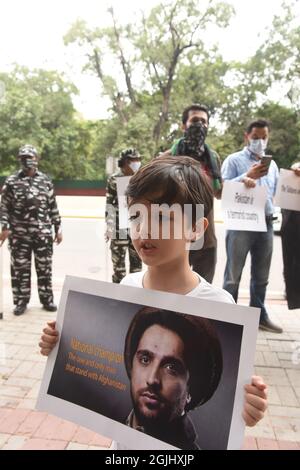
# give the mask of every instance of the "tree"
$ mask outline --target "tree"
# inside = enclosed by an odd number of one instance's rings
[[[41,70],[30,71],[23,67],[16,67],[11,74],[0,74],[0,79],[5,85],[5,94],[1,101],[0,108],[0,156],[1,174],[7,174],[13,171],[17,166],[16,157],[19,147],[25,143],[31,143],[37,147],[42,157],[40,167],[52,176],[59,179],[85,177],[92,175],[93,173],[88,154],[91,150],[87,144],[90,138],[88,128],[76,118],[76,113],[72,101],[72,97],[77,91],[75,87],[56,72]]]
[[[287,97],[292,107],[300,109],[300,29],[295,10],[295,6],[300,0],[284,0],[282,5],[280,14],[274,16],[266,37],[253,56],[243,63],[233,63],[227,73],[227,82],[231,84],[228,90],[228,102],[222,110],[222,117],[234,134],[238,134],[240,129],[250,117],[254,115],[258,107],[270,100],[270,93],[274,88],[282,90],[278,103],[283,105],[288,104]]]
[[[204,7],[198,1],[186,0],[177,1],[161,4],[153,9],[148,18],[144,18],[141,32],[137,37],[136,44],[140,45],[140,57],[148,73],[150,83],[154,89],[159,91],[161,98],[161,104],[159,114],[154,126],[153,135],[155,143],[159,144],[160,138],[165,125],[169,117],[170,101],[174,83],[180,64],[184,64],[186,60],[199,62],[208,58],[209,51],[204,40],[207,28],[212,24],[221,28],[227,27],[234,11],[232,6],[221,2],[208,1]]]
[[[282,106],[276,103],[268,102],[257,110],[256,117],[264,116],[271,121],[272,132],[271,133],[269,145],[269,152],[273,155],[276,162],[280,168],[289,168],[294,161],[299,160],[300,156],[300,132],[299,119],[296,112],[293,109]]]
[[[140,21],[136,21],[134,25],[128,24],[123,26],[118,23],[113,7],[109,9],[112,25],[106,28],[98,28],[91,30],[84,21],[79,20],[73,25],[64,38],[66,45],[75,44],[80,47],[86,58],[84,70],[92,71],[100,80],[103,93],[111,99],[112,109],[116,114],[125,129],[134,116],[141,111],[142,115],[148,115],[148,109],[144,108],[148,93],[153,100],[150,105],[150,115],[152,122],[152,136],[156,148],[163,144],[161,138],[166,130],[165,126],[169,118],[171,97],[179,66],[187,61],[192,63],[193,59],[200,61],[208,56],[208,51],[204,41],[206,29],[212,24],[222,28],[227,26],[233,14],[233,7],[225,3],[212,0],[200,3],[196,0],[176,0],[171,2],[161,4],[153,9],[147,17],[143,15]],[[104,73],[106,55],[102,51],[108,52],[114,64],[114,75]],[[117,74],[123,77],[122,85],[117,78]],[[142,80],[133,73],[136,69]]]

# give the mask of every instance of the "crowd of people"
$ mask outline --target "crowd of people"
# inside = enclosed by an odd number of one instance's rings
[[[282,333],[282,328],[270,319],[265,304],[265,300],[273,250],[273,234],[274,198],[279,177],[279,170],[274,160],[270,160],[270,165],[262,162],[268,143],[271,130],[270,123],[264,119],[253,120],[248,126],[244,133],[245,147],[240,151],[227,157],[222,164],[219,156],[206,142],[210,118],[209,110],[206,106],[194,104],[184,110],[182,116],[183,137],[176,141],[170,149],[161,154],[156,158],[188,156],[198,162],[209,183],[215,198],[221,199],[224,181],[229,180],[243,183],[247,188],[262,187],[267,188],[267,200],[265,208],[267,232],[228,230],[226,234],[226,251],[227,259],[224,277],[223,288],[230,293],[237,303],[240,281],[247,257],[250,252],[251,259],[250,306],[259,308],[261,312],[260,321],[260,329],[276,333]],[[296,245],[299,238],[299,211],[283,211],[282,239],[284,268],[284,277],[289,308],[300,308],[299,290],[296,283],[300,273],[300,249]],[[194,271],[212,284],[214,278],[217,260],[217,240],[215,230],[214,213],[213,206],[207,215],[208,224],[201,249],[190,249],[189,261]],[[111,242],[112,258],[114,267],[113,282],[120,282],[125,274],[125,251],[116,256],[115,244],[120,242]],[[118,207],[115,178],[121,176],[121,172],[110,177],[107,189],[107,202]],[[130,262],[130,273],[138,270],[133,262],[129,244]],[[291,168],[298,177],[300,173],[300,164],[295,163]],[[122,171],[123,175],[134,174],[134,169],[129,172]],[[111,231],[109,217],[107,216],[108,231]],[[123,246],[131,242],[123,241]]]
[[[119,171],[108,178],[106,197],[107,204],[105,240],[110,243],[113,267],[113,282],[131,286],[228,303],[237,303],[240,281],[248,252],[251,256],[250,306],[260,308],[260,328],[275,333],[281,333],[283,329],[270,319],[265,303],[273,246],[273,201],[280,172],[274,160],[268,166],[264,160],[271,128],[267,120],[253,120],[245,131],[245,148],[225,158],[222,165],[218,154],[206,144],[210,118],[209,111],[204,105],[192,105],[184,110],[182,117],[183,136],[169,149],[143,166],[138,150],[131,148],[122,151],[118,163]],[[43,309],[55,311],[52,287],[52,264],[53,242],[60,243],[62,239],[61,222],[51,180],[38,169],[39,155],[34,147],[25,144],[18,153],[20,169],[7,178],[2,189],[1,208],[1,245],[8,239],[11,258],[11,276],[15,316],[25,313],[30,296],[31,257],[34,252],[39,296]],[[223,186],[225,180],[243,183],[247,188],[266,187],[267,199],[265,210],[267,232],[229,230],[226,234],[226,264],[223,289],[213,286],[217,255],[217,241],[214,223],[214,197],[221,199]],[[295,280],[300,272],[299,226],[299,211],[284,211],[282,234],[284,273],[289,308],[300,308],[299,289]],[[174,237],[177,220],[170,218],[171,234],[167,240],[162,235],[163,214],[159,213],[157,237],[153,238],[151,229],[153,204],[178,204],[182,207],[202,205],[204,209],[200,225],[195,210],[190,219],[183,214],[183,225],[179,227],[181,237]],[[245,389],[244,420],[247,425],[253,426],[263,417],[267,402],[266,387],[261,377],[254,377]],[[186,426],[191,427],[185,412],[203,401],[196,399],[186,378],[192,375],[189,364],[185,364],[182,397],[176,414],[168,414],[168,419],[183,437]],[[131,231],[119,227],[117,179],[131,176],[126,193]],[[163,418],[148,415],[147,403],[137,403],[127,424],[133,428],[148,427],[151,420]],[[48,355],[60,338],[54,322],[49,322],[44,330],[40,342],[41,354]],[[127,373],[136,378],[134,366],[138,368],[140,342],[151,341],[141,333],[132,352],[125,351]],[[172,315],[165,324],[159,321],[157,326],[154,321],[147,326],[160,334],[179,335],[178,330],[172,326]],[[129,251],[130,274],[126,276],[125,259],[127,249]],[[152,386],[147,376],[144,381],[151,390],[158,386],[155,379]],[[187,440],[182,448],[194,448],[194,441]],[[296,164],[291,169],[300,177],[300,165]],[[203,240],[201,249],[194,249],[194,243]],[[143,204],[145,211],[137,211],[136,207]],[[114,214],[110,212],[109,207],[115,207]],[[174,445],[179,436],[174,433]],[[148,268],[142,271],[142,262]]]

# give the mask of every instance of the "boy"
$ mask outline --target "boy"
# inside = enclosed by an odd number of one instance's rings
[[[189,157],[164,157],[154,160],[142,168],[131,178],[127,192],[131,225],[131,236],[135,249],[142,260],[148,267],[147,271],[127,275],[122,281],[122,284],[149,289],[187,295],[215,301],[234,303],[232,296],[222,289],[214,287],[192,270],[189,264],[189,251],[191,243],[201,238],[208,224],[206,216],[210,211],[213,203],[213,195],[209,184],[201,174],[199,164]],[[243,417],[247,426],[253,426],[263,418],[267,403],[266,386],[260,377],[252,377],[252,383],[245,386],[245,402]],[[58,333],[55,329],[55,322],[50,322],[45,329],[40,344],[42,354],[46,356],[50,353],[58,339]],[[192,216],[175,217],[176,213],[174,203],[182,209],[188,204],[192,207]],[[153,211],[154,206],[162,204],[173,205],[172,210],[168,212],[161,206],[157,212]],[[196,208],[200,205],[204,206],[204,215],[197,220],[197,213]],[[164,222],[169,224],[170,232],[168,239],[164,237]],[[174,236],[180,229],[181,237]],[[156,237],[151,236],[156,230]]]

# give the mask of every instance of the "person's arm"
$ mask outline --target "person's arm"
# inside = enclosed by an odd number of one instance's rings
[[[61,220],[57,205],[56,197],[55,195],[53,183],[49,180],[49,187],[48,191],[49,197],[49,202],[50,216],[51,222],[54,227],[55,234],[54,241],[58,244],[62,242]]]
[[[236,165],[234,159],[230,156],[226,158],[221,167],[221,172],[223,180],[229,180],[238,182],[242,182],[243,179],[246,175],[246,173],[242,174],[238,174],[237,166]]]
[[[0,210],[1,233],[0,234],[0,246],[2,246],[5,241],[8,237],[10,233],[10,215],[12,204],[13,195],[10,186],[6,181],[3,186],[2,191]]]
[[[267,408],[267,386],[264,382],[262,378],[258,376],[252,376],[251,384],[245,385],[245,401],[243,413],[243,418],[247,426],[253,427],[262,419]]]
[[[223,181],[221,182],[220,180],[221,188],[217,190],[214,190],[214,197],[219,200],[222,198],[223,185]],[[219,155],[215,152],[217,165],[220,173],[221,175],[221,160]]]
[[[43,329],[43,333],[40,339],[39,345],[40,349],[40,353],[45,356],[48,356],[52,350],[55,346],[59,338],[59,333],[57,329],[56,328],[56,321],[52,321],[47,323],[47,326]]]
[[[233,158],[229,157],[223,162],[222,169],[222,176],[223,180],[230,180],[236,182],[240,182],[244,183],[246,187],[251,188],[256,187],[256,180],[267,174],[266,168],[260,163],[255,164],[246,172],[239,174],[236,164]]]
[[[279,170],[277,164],[272,160],[270,165],[269,172],[270,178],[270,182],[271,182],[273,178],[273,200],[274,198],[276,193],[278,181],[279,181]]]

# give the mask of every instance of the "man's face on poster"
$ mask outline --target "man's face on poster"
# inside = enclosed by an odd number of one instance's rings
[[[143,334],[139,342],[133,361],[131,375],[131,392],[135,416],[138,425],[146,427],[170,422],[174,419],[181,416],[184,412],[186,405],[190,400],[188,383],[189,379],[189,373],[185,364],[184,357],[184,343],[177,333],[156,324],[149,327]]]

